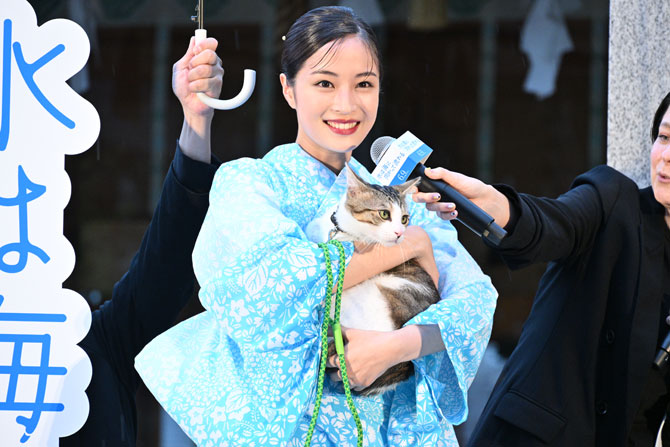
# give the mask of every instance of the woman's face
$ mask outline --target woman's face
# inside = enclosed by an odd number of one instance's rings
[[[653,144],[651,152],[651,183],[656,200],[666,208],[666,219],[670,227],[670,108],[665,113],[660,124],[658,136]]]
[[[283,73],[280,77],[284,95],[290,106],[296,110],[298,125],[298,133],[296,141],[303,149],[338,173],[351,156],[351,151],[359,145],[370,131],[376,119],[379,100],[379,71],[376,62],[366,44],[357,35],[352,35],[340,41],[327,53],[333,43],[328,43],[307,59],[295,77],[291,86]]]

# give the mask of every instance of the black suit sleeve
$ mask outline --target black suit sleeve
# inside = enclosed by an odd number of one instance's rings
[[[173,325],[178,314],[191,296],[194,285],[194,276],[191,263],[191,253],[208,207],[208,193],[218,164],[217,160],[209,164],[197,162],[187,158],[178,148],[164,183],[159,202],[139,248],[127,272],[114,287],[112,298],[93,314],[90,331],[80,344],[91,360],[93,372],[91,381],[86,391],[90,406],[88,420],[75,435],[60,439],[60,447],[134,447],[137,431],[135,395],[141,380],[134,368],[134,358],[150,340]]]
[[[191,260],[192,250],[208,207],[208,195],[218,162],[207,164],[194,161],[186,157],[178,147],[163,186],[158,204],[148,228],[127,272],[114,287],[112,298],[94,313],[90,333],[82,343],[85,350],[88,343],[107,359],[121,383],[132,393],[136,390],[140,379],[134,369],[134,358],[149,341],[172,326],[177,316],[192,294],[195,280]]]
[[[514,219],[506,228],[508,234],[498,247],[490,246],[499,252],[510,268],[520,268],[535,262],[545,262],[567,260],[578,256],[589,250],[600,227],[608,215],[609,209],[618,193],[617,185],[621,182],[612,181],[614,176],[621,176],[611,168],[603,166],[594,169],[576,179],[573,183],[571,189],[556,199],[552,199],[517,193],[513,188],[503,185],[496,185],[496,188],[508,197],[512,208]]]

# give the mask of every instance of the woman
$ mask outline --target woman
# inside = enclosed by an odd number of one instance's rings
[[[497,249],[509,266],[517,268],[539,261],[551,262],[541,281],[530,316],[524,326],[518,345],[508,361],[478,424],[470,446],[653,446],[670,401],[668,368],[652,366],[670,327],[670,164],[670,97],[668,93],[656,111],[651,130],[651,187],[639,190],[635,183],[612,168],[600,166],[577,178],[568,192],[554,200],[521,194],[506,186],[489,186],[475,179],[441,169],[431,169],[430,177],[448,182],[493,216],[500,225],[506,226],[508,234]],[[454,209],[437,203],[427,194],[418,194],[414,197],[448,221]],[[668,429],[663,429],[663,445],[669,442]]]
[[[242,159],[223,165],[217,173],[212,190],[210,208],[194,251],[194,270],[201,285],[200,298],[207,311],[156,338],[135,362],[145,382],[169,413],[199,445],[304,445],[315,399],[323,307],[327,294],[325,258],[307,224],[332,211],[346,189],[345,161],[366,180],[371,176],[351,155],[375,123],[381,76],[379,55],[372,30],[347,8],[327,7],[308,12],[295,23],[286,35],[280,79],[285,100],[296,112],[298,127],[296,142],[274,148],[262,160]],[[369,385],[389,367],[401,361],[414,360],[416,374],[391,392],[372,397],[353,397],[362,420],[365,445],[457,445],[451,424],[462,422],[467,414],[465,396],[489,336],[496,295],[491,283],[457,241],[455,231],[419,206],[413,205],[412,220],[425,228],[409,227],[401,244],[367,250],[346,242],[345,289],[414,257],[438,280],[442,301],[415,317],[406,327],[390,333],[345,329],[347,367],[353,388]],[[312,445],[327,446],[356,445],[355,427],[340,385],[327,378]],[[335,263],[335,278],[345,266]],[[331,247],[331,259],[338,260],[337,251]],[[429,236],[440,241],[433,248]]]

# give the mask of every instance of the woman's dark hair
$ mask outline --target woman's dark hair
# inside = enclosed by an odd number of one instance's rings
[[[346,7],[328,6],[310,10],[295,21],[286,35],[281,60],[281,68],[291,85],[297,73],[308,58],[329,42],[336,42],[350,35],[357,35],[368,47],[377,64],[381,76],[381,61],[376,37],[371,27],[354,13],[352,9]]]
[[[670,105],[670,92],[663,98],[655,113],[652,125],[651,132],[652,144],[658,136],[660,126],[663,117],[667,111]]]

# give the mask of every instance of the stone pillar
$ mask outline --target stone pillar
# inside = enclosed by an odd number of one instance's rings
[[[610,4],[610,22],[608,98],[607,163],[630,177],[641,186],[647,186],[649,182],[649,159],[651,144],[650,130],[654,112],[661,100],[670,90],[670,67],[668,63],[670,51],[670,40],[667,33],[668,26],[667,19],[670,13],[670,2],[654,0],[612,0]]]

